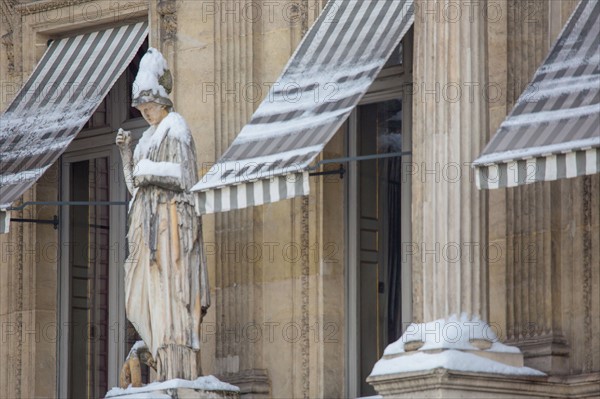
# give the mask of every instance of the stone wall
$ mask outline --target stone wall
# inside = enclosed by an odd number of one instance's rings
[[[311,181],[311,196],[260,207],[207,216],[204,220],[210,273],[214,289],[213,306],[207,318],[204,368],[241,387],[243,392],[256,397],[272,395],[276,397],[341,396],[343,387],[343,248],[342,224],[343,182],[315,179]],[[178,10],[178,45],[175,55],[180,85],[176,89],[176,101],[182,114],[191,116],[194,125],[198,127],[196,140],[200,162],[210,163],[220,156],[242,128],[280,73],[299,42],[324,5],[323,1],[288,1],[275,3],[242,1],[236,6],[222,6],[208,12],[202,2],[182,2],[182,9]],[[336,139],[324,151],[327,156],[342,155],[344,140]],[[325,261],[324,250],[335,250],[334,262]],[[200,13],[207,17],[200,20],[190,17]],[[258,5],[257,14],[246,14]],[[328,214],[328,223],[323,222],[324,211]]]
[[[38,225],[26,223],[11,223],[9,234],[0,235],[0,397],[53,397],[56,391],[56,344],[59,332],[56,321],[57,297],[58,234],[51,225]],[[28,63],[23,50],[22,29],[23,11],[18,9],[16,0],[2,1],[0,9],[0,35],[2,42],[0,48],[0,110],[6,108],[33,66]],[[55,201],[58,197],[58,168],[55,164],[41,178],[37,184],[25,193],[21,201],[13,205],[19,205],[24,201]],[[11,212],[11,217],[50,220],[59,213],[57,207],[37,206]]]

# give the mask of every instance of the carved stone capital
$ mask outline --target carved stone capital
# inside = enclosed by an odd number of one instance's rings
[[[177,4],[176,0],[159,0],[157,7],[157,11],[160,16],[160,33],[161,41],[166,42],[171,41],[175,41],[176,39],[178,27],[177,18]]]

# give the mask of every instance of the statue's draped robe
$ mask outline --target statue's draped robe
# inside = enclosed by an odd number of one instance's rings
[[[140,139],[133,156],[133,174],[140,183],[134,191],[129,213],[129,227],[128,236],[130,253],[125,265],[125,285],[127,318],[131,321],[157,362],[158,376],[160,380],[175,378],[195,379],[199,372],[200,326],[202,314],[210,304],[205,255],[202,251],[202,235],[201,220],[195,213],[193,196],[188,190],[198,181],[195,148],[189,129],[180,115],[172,112],[158,126],[149,128]]]

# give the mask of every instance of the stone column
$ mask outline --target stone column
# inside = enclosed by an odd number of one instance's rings
[[[541,375],[536,370],[525,368],[520,351],[497,342],[494,329],[487,324],[488,310],[487,261],[496,255],[488,245],[488,231],[487,192],[478,190],[475,185],[471,165],[489,139],[489,97],[493,94],[488,83],[487,25],[490,16],[487,1],[445,1],[417,0],[415,16],[413,130],[413,160],[415,173],[412,180],[413,270],[413,311],[415,324],[408,327],[400,340],[388,346],[368,379],[383,397],[470,397],[520,397],[507,375]]]
[[[464,312],[487,319],[486,267],[483,250],[486,246],[486,192],[477,191],[470,164],[479,154],[488,139],[488,106],[485,96],[487,87],[486,20],[481,16],[486,2],[465,2],[453,3],[452,7],[442,1],[417,1],[417,14],[415,19],[414,100],[413,161],[420,170],[413,177],[413,240],[419,249],[413,258],[414,317],[417,322],[425,322]]]

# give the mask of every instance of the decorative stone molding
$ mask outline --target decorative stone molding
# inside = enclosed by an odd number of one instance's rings
[[[13,34],[12,30],[6,34],[1,36],[0,40],[2,44],[6,48],[7,62],[7,70],[9,74],[13,74],[15,70],[14,49]]]
[[[176,0],[159,0],[157,7],[157,11],[160,17],[160,36],[162,42],[175,42],[177,37],[178,24],[177,21],[177,4]]]
[[[15,7],[16,11],[20,14],[24,16],[47,11],[64,7],[72,6],[77,5],[84,3],[94,1],[92,0],[44,0],[40,1],[36,1],[20,4]]]
[[[309,251],[304,251],[302,258],[301,291],[301,321],[302,331],[309,331],[309,276],[310,272]],[[307,398],[310,397],[310,343],[309,334],[302,334],[301,346],[302,362],[302,372],[303,376],[302,383],[302,389],[303,397]],[[302,248],[309,248],[309,197],[305,196],[300,200],[302,201],[301,210],[301,242]]]
[[[593,218],[592,213],[592,178],[584,175],[582,183],[582,201],[583,205],[582,218],[583,229],[582,233],[583,255],[583,294],[584,313],[583,317],[584,325],[584,348],[592,348],[592,342],[594,334],[593,329],[592,314],[593,310],[592,297],[592,287],[593,281],[592,262],[592,233],[593,229],[592,222]],[[591,371],[593,368],[593,350],[587,350],[585,355],[584,364],[584,371]]]
[[[1,44],[6,48],[7,64],[7,70],[10,75],[14,74],[15,70],[14,32],[15,28],[15,18],[16,10],[15,12],[16,0],[2,0],[0,4],[0,9],[3,16],[2,21],[6,23],[8,28],[6,33],[0,37]]]

